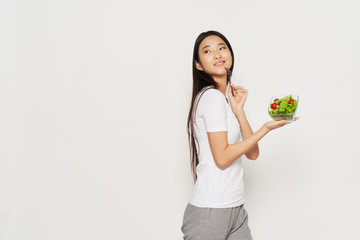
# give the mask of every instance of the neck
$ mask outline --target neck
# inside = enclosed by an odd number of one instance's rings
[[[219,87],[218,90],[222,92],[226,98],[226,93],[227,81],[227,77],[226,75],[224,76],[220,76],[222,77],[213,76],[213,80],[214,79],[217,84],[218,82]]]

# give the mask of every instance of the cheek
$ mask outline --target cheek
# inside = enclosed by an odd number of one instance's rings
[[[229,53],[228,57],[229,61],[228,61],[230,66],[228,67],[231,67],[233,63],[231,54]]]
[[[202,66],[204,69],[208,69],[211,64],[210,58],[206,56],[202,56],[204,57],[200,57],[200,61]]]

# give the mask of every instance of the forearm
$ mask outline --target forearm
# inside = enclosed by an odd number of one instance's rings
[[[234,113],[239,123],[243,139],[246,139],[253,134],[253,132],[249,124],[245,113],[244,110],[238,110],[238,111]]]
[[[270,130],[263,126],[258,130],[250,136],[242,141],[232,144],[227,145],[223,152],[219,155],[217,156],[213,156],[217,159],[216,163],[217,162],[219,166],[219,168],[224,169],[231,165],[233,162],[241,156],[245,154],[255,146]]]
[[[242,135],[242,139],[245,140],[250,137],[253,133],[253,132],[250,125],[248,121],[245,113],[243,109],[240,110],[235,113],[235,115],[240,125],[240,127]],[[259,155],[259,148],[257,143],[255,144],[254,144],[252,148],[251,147],[247,153],[245,154],[248,159],[255,160]]]

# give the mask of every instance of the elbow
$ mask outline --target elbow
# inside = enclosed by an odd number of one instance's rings
[[[221,170],[225,170],[228,166],[229,165],[224,163],[226,162],[222,161],[219,161],[221,160],[214,159],[216,166]]]
[[[248,159],[254,161],[258,159],[258,156],[251,156],[247,157]]]
[[[259,155],[259,153],[254,153],[256,154],[246,154],[247,159],[252,160],[254,161],[258,159]]]
[[[228,166],[227,166],[223,163],[216,161],[215,162],[217,167],[221,170],[225,170]]]
[[[236,159],[239,159],[237,158],[232,159],[234,160],[230,159],[225,160],[222,158],[223,159],[216,158],[218,159],[214,158],[215,164],[220,170],[224,170],[228,168]]]

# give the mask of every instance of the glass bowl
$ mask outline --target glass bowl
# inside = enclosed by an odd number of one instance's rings
[[[299,100],[299,96],[297,95],[290,94],[288,95],[283,95],[273,96],[270,101],[268,105],[268,112],[271,118],[276,121],[283,120],[287,120],[285,121],[290,122],[294,121],[298,107]],[[284,98],[285,97],[292,97],[290,98],[294,100],[294,103],[290,103],[286,100],[287,104],[283,103],[284,106],[280,109],[279,103],[278,105],[277,103],[276,109],[278,109],[276,113],[274,113],[274,109],[272,108],[272,104],[276,102],[274,100],[278,99],[280,100]],[[289,108],[295,111],[292,112],[289,112]],[[288,108],[288,109],[285,108],[289,107]],[[295,110],[293,108],[295,107]]]

